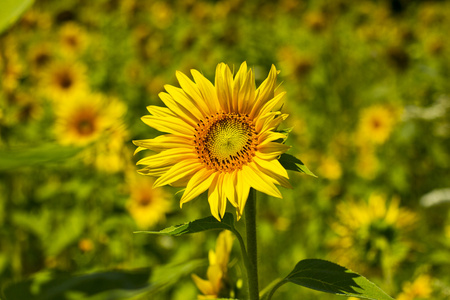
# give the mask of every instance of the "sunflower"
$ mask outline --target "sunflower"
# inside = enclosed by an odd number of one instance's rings
[[[62,62],[56,63],[49,67],[44,77],[43,85],[49,98],[53,100],[56,103],[63,103],[67,102],[66,100],[80,95],[86,92],[87,87],[85,71],[85,67],[83,65],[76,63],[64,61]]]
[[[63,53],[69,56],[71,56],[82,53],[87,46],[88,40],[86,32],[78,25],[73,22],[69,22],[60,28],[60,41],[62,48]]]
[[[425,274],[421,274],[412,282],[408,282],[403,285],[402,292],[397,296],[397,300],[404,300],[425,299],[430,299],[433,291],[432,284],[432,279],[429,275]]]
[[[58,141],[63,145],[71,145],[82,146],[96,140],[106,129],[108,125],[108,116],[105,114],[104,107],[105,102],[102,96],[98,94],[91,94],[78,97],[64,105],[57,105],[55,113],[57,117],[55,124],[55,131]]]
[[[208,190],[208,199],[212,215],[220,221],[225,212],[227,200],[236,208],[238,220],[241,216],[251,187],[274,197],[283,198],[275,184],[290,188],[287,172],[277,160],[280,155],[288,150],[289,146],[282,143],[287,135],[275,131],[278,125],[288,116],[272,109],[283,100],[284,92],[275,95],[277,71],[273,64],[268,76],[257,90],[255,87],[254,72],[243,62],[234,78],[229,67],[221,62],[216,69],[215,86],[196,70],[191,71],[195,83],[180,71],[175,74],[182,88],[166,85],[166,92],[162,92],[158,95],[167,107],[147,106],[150,115],[142,117],[143,122],[159,131],[167,133],[152,139],[134,141],[138,152],[147,148],[158,153],[139,160],[136,164],[145,166],[138,171],[142,174],[159,177],[154,183],[154,187],[170,184],[174,186],[186,186],[180,201],[180,206]]]
[[[170,211],[171,207],[169,194],[165,192],[163,188],[157,188],[153,189],[152,185],[154,181],[152,178],[132,175],[128,179],[128,188],[130,192],[130,195],[126,205],[127,210],[135,221],[138,227],[142,229],[147,229],[165,219],[165,215]]]
[[[396,119],[395,117],[396,113],[390,108],[385,106],[379,105],[369,107],[363,110],[361,114],[358,127],[357,138],[357,142],[359,145],[369,143],[374,144],[382,144],[388,139],[395,124]]]
[[[31,69],[34,73],[38,73],[43,71],[47,68],[54,58],[54,54],[52,50],[51,45],[46,43],[43,43],[36,45],[31,48],[28,54],[28,60],[30,64]]]
[[[228,264],[233,242],[233,235],[231,231],[223,230],[218,237],[216,243],[215,251],[210,250],[209,255],[209,266],[207,270],[207,279],[203,279],[195,274],[192,274],[192,278],[198,288],[203,294],[198,296],[198,299],[216,299],[220,297],[229,297],[226,287],[229,286],[228,281]]]
[[[332,249],[332,259],[337,261],[342,264],[354,269],[376,269],[382,266],[384,257],[388,254],[390,263],[400,262],[408,252],[410,242],[407,237],[408,231],[412,229],[417,220],[416,214],[405,208],[400,207],[400,202],[399,198],[394,197],[388,202],[385,196],[378,194],[372,194],[367,201],[359,202],[341,202],[336,208],[336,219],[331,226],[337,237],[330,242]]]

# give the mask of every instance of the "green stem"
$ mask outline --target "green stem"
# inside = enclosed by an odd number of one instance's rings
[[[259,300],[258,276],[257,267],[257,247],[256,224],[256,192],[252,187],[250,190],[248,199],[245,208],[245,223],[246,227],[247,249],[247,253],[249,261],[249,265],[247,269],[248,284],[250,300]]]
[[[276,290],[281,286],[287,282],[284,280],[282,280],[276,284],[272,289],[268,295],[267,299],[265,300],[271,300],[272,297]]]

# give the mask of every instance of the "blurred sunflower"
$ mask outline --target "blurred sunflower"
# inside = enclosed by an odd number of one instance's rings
[[[332,180],[336,180],[340,178],[342,174],[342,169],[340,164],[337,159],[331,156],[327,156],[322,158],[318,169],[319,174],[323,177]]]
[[[20,59],[19,54],[17,42],[14,38],[5,38],[4,41],[3,58],[0,54],[0,67],[2,80],[1,81],[1,85],[5,91],[13,91],[18,87],[20,79],[22,76],[25,68],[23,64]]]
[[[55,130],[56,136],[59,142],[64,145],[71,145],[82,146],[92,142],[99,138],[104,132],[111,122],[108,118],[109,117],[105,108],[105,101],[102,95],[98,94],[92,94],[88,95],[85,95],[75,98],[74,101],[69,101],[63,105],[56,106],[55,113],[57,117],[55,124]]]
[[[139,170],[141,174],[160,177],[154,183],[155,187],[170,184],[176,186],[187,186],[180,200],[181,205],[193,199],[207,190],[211,213],[219,221],[225,212],[227,200],[236,208],[238,220],[242,214],[251,187],[274,197],[282,197],[275,184],[290,188],[287,172],[277,160],[280,155],[288,150],[289,146],[278,142],[285,139],[286,135],[275,131],[278,125],[288,116],[272,109],[282,100],[285,92],[275,95],[277,71],[273,64],[267,79],[256,90],[254,75],[244,62],[234,78],[228,66],[221,62],[216,69],[215,86],[196,70],[191,70],[195,83],[180,71],[176,73],[181,89],[168,85],[164,86],[168,93],[163,92],[158,95],[167,107],[147,106],[150,115],[142,117],[144,123],[160,131],[168,133],[152,139],[134,141],[138,151],[149,149],[159,153],[142,159],[136,164],[145,166]]]
[[[101,94],[96,93],[77,96],[73,101],[68,102],[64,105],[57,105],[55,113],[57,118],[55,124],[55,130],[56,136],[59,142],[64,145],[69,145],[82,146],[90,143],[96,140],[101,136],[106,134],[110,131],[123,126],[121,119],[125,111],[125,106],[117,100],[112,100]]]
[[[228,264],[233,242],[233,235],[229,230],[224,230],[219,235],[217,239],[215,251],[211,250],[209,252],[209,266],[207,270],[207,280],[201,278],[195,274],[192,274],[192,278],[198,288],[203,294],[198,296],[198,299],[215,299],[223,297],[229,297],[230,294],[227,288],[230,286],[228,278]]]
[[[403,285],[402,292],[397,296],[397,300],[405,300],[426,299],[430,299],[432,291],[431,278],[429,275],[423,274],[416,278],[413,282],[408,282]]]
[[[368,143],[378,144],[382,144],[388,139],[395,124],[395,112],[391,109],[385,106],[380,105],[376,105],[365,109],[361,112],[357,130],[356,144],[361,145]]]
[[[52,50],[52,45],[45,43],[41,43],[36,45],[35,45],[29,50],[28,57],[28,61],[32,72],[39,73],[47,68],[54,58],[54,54]]]
[[[50,67],[44,75],[43,87],[48,97],[54,101],[54,103],[66,103],[68,99],[76,97],[85,93],[87,89],[87,84],[84,66],[78,63],[64,61],[64,62],[55,63]]]
[[[385,267],[382,265],[386,262],[387,255],[392,265],[402,260],[409,250],[409,241],[406,237],[406,233],[413,228],[417,218],[416,214],[409,210],[401,207],[399,199],[394,196],[388,204],[386,197],[372,193],[367,202],[342,202],[337,205],[336,210],[336,219],[331,226],[337,237],[331,240],[330,245],[332,249],[332,259],[351,268],[358,270]]]
[[[140,229],[148,229],[159,222],[165,220],[165,216],[171,209],[171,198],[170,194],[166,193],[163,188],[152,188],[154,181],[152,178],[134,175],[130,174],[127,179],[127,183],[130,196],[126,204],[126,208]]]
[[[61,50],[62,50],[64,54],[71,56],[81,54],[87,46],[88,42],[88,36],[86,32],[77,24],[73,22],[69,22],[64,24],[61,28],[59,33],[61,46],[62,46]]]

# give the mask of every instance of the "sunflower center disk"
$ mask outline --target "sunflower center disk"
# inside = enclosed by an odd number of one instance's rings
[[[201,120],[196,128],[195,141],[195,148],[199,159],[211,169],[218,171],[230,172],[236,169],[240,169],[244,164],[251,162],[256,150],[257,142],[257,135],[252,122],[248,116],[231,113],[217,114],[206,118],[205,120]]]

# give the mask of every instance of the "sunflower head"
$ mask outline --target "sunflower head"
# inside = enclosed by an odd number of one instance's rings
[[[88,40],[86,32],[78,25],[73,22],[67,22],[60,30],[60,41],[62,48],[63,52],[67,55],[73,55],[81,53],[85,49],[87,45]]]
[[[369,198],[367,202],[341,202],[337,207],[337,220],[331,225],[338,237],[331,242],[333,250],[333,258],[346,265],[353,266],[360,269],[364,267],[371,268],[379,268],[382,262],[383,256],[396,252],[405,254],[408,248],[408,240],[406,235],[413,227],[418,217],[414,213],[407,209],[400,207],[400,202],[398,198],[394,197],[388,202],[385,196],[377,194],[372,194]],[[391,257],[391,262],[402,259],[402,257]]]
[[[66,101],[86,92],[87,83],[86,82],[85,67],[80,64],[68,62],[59,62],[61,63],[56,63],[49,67],[49,69],[43,82],[48,97],[56,103],[64,103],[69,101]]]
[[[357,136],[357,143],[362,144],[368,143],[373,144],[382,144],[388,139],[395,124],[396,118],[396,113],[392,108],[385,106],[380,105],[376,105],[365,109],[362,112],[359,120]]]
[[[219,221],[225,212],[227,200],[236,208],[238,219],[242,213],[251,187],[269,195],[281,198],[281,194],[275,185],[290,187],[287,172],[276,159],[290,148],[283,143],[287,136],[276,131],[278,126],[288,115],[275,110],[285,93],[275,93],[278,70],[273,65],[268,76],[260,86],[256,89],[253,71],[244,62],[234,77],[229,67],[223,63],[217,65],[214,85],[195,69],[191,71],[194,82],[181,72],[176,73],[181,88],[165,85],[166,92],[158,94],[166,107],[151,106],[147,107],[150,114],[141,118],[147,125],[167,134],[152,139],[133,141],[138,147],[137,152],[148,149],[157,153],[140,160],[138,164],[144,167],[138,171],[142,174],[158,177],[155,182],[155,187],[167,184],[186,187],[179,205],[188,202],[207,190],[211,212]]]
[[[128,178],[128,182],[129,198],[126,204],[126,208],[140,229],[148,229],[159,222],[164,220],[166,213],[170,212],[171,206],[169,194],[165,192],[163,188],[157,188],[153,189],[152,187],[154,180],[148,177],[137,176],[132,174]]]

